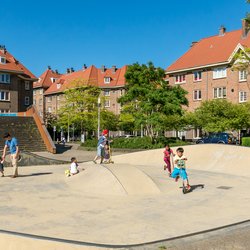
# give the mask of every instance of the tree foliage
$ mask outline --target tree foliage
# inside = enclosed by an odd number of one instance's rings
[[[201,106],[195,111],[193,117],[191,114],[193,126],[200,127],[205,131],[208,132],[222,132],[228,130],[237,130],[245,128],[250,125],[250,113],[249,111],[250,105],[234,104],[226,100],[215,99],[215,100],[208,101],[202,102]]]
[[[185,95],[187,92],[178,86],[171,87],[165,79],[165,72],[162,68],[157,68],[151,63],[141,65],[137,63],[129,66],[125,76],[127,82],[125,95],[118,100],[122,105],[122,114],[120,117],[120,124],[126,124],[125,120],[130,121],[136,129],[140,129],[141,125],[145,128],[148,134],[151,138],[157,133],[155,132],[164,130],[168,120],[173,116],[181,116],[183,112],[182,105],[186,105],[189,104]]]

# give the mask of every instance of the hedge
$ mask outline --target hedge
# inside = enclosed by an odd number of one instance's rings
[[[250,144],[250,137],[243,137],[242,140],[242,146],[248,146],[249,148]]]
[[[112,144],[111,143],[112,148],[131,149],[152,149],[161,148],[165,147],[166,144],[169,144],[171,146],[177,146],[186,145],[187,143],[182,141],[175,138],[171,138],[159,137],[154,139],[152,143],[151,138],[147,137],[133,137],[131,138],[114,138]],[[97,139],[93,139],[92,140],[88,140],[84,143],[80,146],[87,147],[96,147],[97,143]]]

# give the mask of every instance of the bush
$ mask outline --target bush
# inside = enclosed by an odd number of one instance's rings
[[[171,146],[177,146],[186,145],[187,143],[182,141],[175,138],[156,137],[152,144],[150,137],[133,137],[131,138],[114,138],[112,144],[112,148],[131,149],[152,149],[161,148],[165,147],[166,144],[169,144]],[[95,147],[97,146],[97,142],[96,138],[91,140],[87,140],[84,144],[81,144],[81,146],[88,147]]]
[[[249,148],[250,144],[250,137],[243,137],[242,140],[242,146],[248,146]]]

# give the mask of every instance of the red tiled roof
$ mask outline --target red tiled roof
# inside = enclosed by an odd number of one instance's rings
[[[6,58],[6,64],[1,64],[0,62],[0,71],[12,72],[25,75],[29,77],[29,78],[36,79],[35,75],[34,75],[21,63],[17,60],[6,50],[1,49],[0,52],[0,56]]]
[[[228,63],[228,61],[238,44],[248,47],[250,46],[250,35],[243,39],[242,38],[242,30],[235,30],[237,31],[226,32],[224,35],[220,36],[219,35],[206,38],[202,39],[190,48],[187,52],[171,65],[166,69],[167,72],[178,71],[199,67],[216,64],[223,63]]]
[[[33,83],[33,88],[40,88],[42,87],[46,89],[50,87],[51,86],[53,82],[52,82],[51,78],[55,78],[56,79],[60,78],[62,74],[60,74],[50,69],[48,69],[40,76],[38,81]]]
[[[125,85],[125,76],[124,76],[126,72],[127,66],[124,66],[121,68],[116,69],[114,73],[113,73],[112,69],[107,69],[103,72],[99,69],[92,65],[86,69],[71,73],[62,75],[55,83],[53,83],[45,93],[45,95],[53,94],[56,93],[60,93],[67,89],[72,87],[76,84],[88,84],[102,88],[111,88],[123,86]],[[105,85],[104,81],[105,76],[106,77],[110,77],[110,83]]]

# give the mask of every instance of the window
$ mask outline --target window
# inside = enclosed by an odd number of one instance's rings
[[[201,96],[201,90],[194,90],[193,95],[193,99],[196,100],[201,100],[202,99]]]
[[[8,109],[0,109],[0,113],[10,113],[10,110]]]
[[[202,72],[200,71],[196,71],[195,73],[194,71],[193,77],[194,81],[201,81],[202,79]]]
[[[111,80],[111,78],[109,77],[104,77],[104,82],[105,84],[109,84]]]
[[[40,94],[43,94],[43,89],[40,89],[39,93],[40,91]]]
[[[10,83],[10,74],[0,74],[0,82],[3,83]]]
[[[33,93],[33,95],[36,96],[36,90],[34,88]]]
[[[42,105],[42,101],[43,101],[40,97],[39,101],[39,105]]]
[[[30,105],[30,100],[29,96],[25,96],[25,104],[26,106]]]
[[[213,69],[213,79],[225,78],[227,75],[227,71],[225,67],[221,68],[217,68]]]
[[[247,100],[247,92],[241,91],[239,93],[239,102],[241,103],[242,102],[246,102]]]
[[[36,104],[36,100],[34,98],[33,103],[35,106]]]
[[[0,91],[0,101],[9,101],[10,99],[10,93],[7,91]]]
[[[239,71],[239,81],[246,81],[247,79],[247,71],[245,70],[241,70],[243,71]]]
[[[120,92],[120,96],[124,95],[123,94],[123,90],[121,88]]]
[[[104,90],[104,96],[110,96],[110,91],[108,90]]]
[[[110,100],[106,100],[104,104],[104,106],[105,108],[110,107]]]
[[[176,75],[175,79],[176,77],[175,81],[176,85],[178,83],[185,83],[186,81],[185,75],[183,74],[181,75]]]
[[[57,78],[51,78],[51,82],[54,83],[56,82]]]
[[[60,98],[60,95],[57,95],[57,99],[59,102]]]
[[[6,58],[4,57],[0,57],[0,63],[2,64],[6,64]]]
[[[48,96],[50,97],[47,97],[47,102],[51,102],[52,100],[52,96]]]
[[[214,98],[225,98],[226,96],[226,87],[221,87],[217,88],[214,88]]]
[[[48,112],[51,113],[52,112],[52,108],[50,107],[48,107]]]
[[[30,82],[29,81],[25,81],[25,90],[30,90]]]

